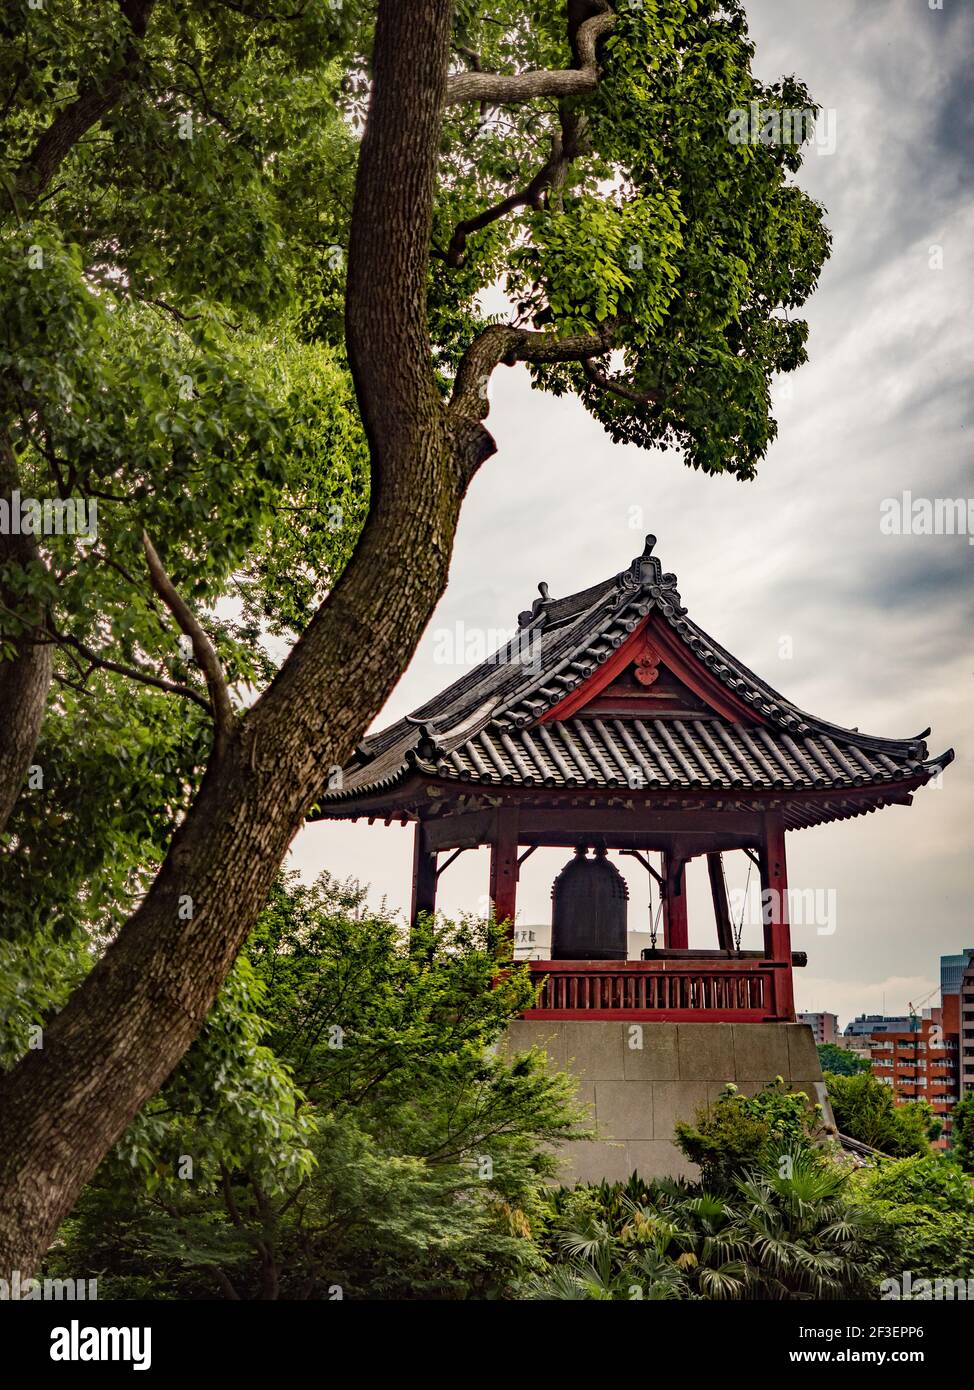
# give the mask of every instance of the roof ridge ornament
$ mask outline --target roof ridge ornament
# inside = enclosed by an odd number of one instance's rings
[[[413,715],[406,715],[405,720],[416,728],[416,737],[411,747],[406,749],[404,755],[406,761],[412,763],[416,760],[431,762],[441,753],[441,748],[437,732],[433,727],[431,722],[424,721]]]
[[[518,624],[520,629],[531,625],[541,613],[542,624],[547,615],[542,611],[547,603],[551,601],[549,594],[549,586],[547,582],[543,581],[538,583],[539,597],[533,601],[531,610],[525,610],[518,615]]]
[[[657,543],[657,537],[650,533],[646,535],[642,553],[632,561],[629,567],[620,578],[626,588],[647,588],[658,601],[664,598],[675,600],[678,611],[685,612],[681,607],[682,602],[677,589],[677,576],[670,572],[663,573],[661,562],[653,553]]]

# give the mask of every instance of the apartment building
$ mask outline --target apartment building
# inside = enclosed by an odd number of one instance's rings
[[[944,1128],[933,1146],[942,1150],[949,1146],[951,1125],[950,1112],[958,1096],[958,1043],[956,1034],[945,1034],[942,1008],[926,1009],[922,1016],[908,1020],[912,1026],[902,1030],[880,1032],[871,1037],[870,1058],[873,1073],[879,1080],[893,1088],[896,1100],[901,1103],[916,1100],[927,1100]]]
[[[838,1018],[835,1014],[823,1012],[806,1012],[797,1014],[797,1021],[807,1024],[811,1027],[816,1044],[837,1043],[841,1045],[842,1040],[838,1025]]]
[[[962,953],[941,957],[941,989],[945,1032],[956,1035],[959,1047],[958,1098],[974,1087],[974,948],[967,948]]]

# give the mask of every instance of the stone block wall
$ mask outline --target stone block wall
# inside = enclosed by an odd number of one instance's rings
[[[692,1120],[700,1105],[714,1100],[728,1081],[750,1094],[780,1075],[791,1090],[805,1092],[812,1103],[822,1102],[828,1122],[832,1121],[812,1032],[807,1024],[632,1023],[585,1021],[516,1021],[507,1032],[506,1049],[516,1053],[538,1046],[546,1051],[551,1069],[571,1072],[579,1079],[578,1098],[587,1105],[599,1137],[563,1146],[562,1182],[625,1180],[634,1171],[646,1178],[664,1176],[696,1178],[698,1169],[687,1161],[672,1139],[676,1120]]]

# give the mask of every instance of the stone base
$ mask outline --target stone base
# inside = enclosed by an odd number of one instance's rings
[[[576,1182],[625,1181],[634,1171],[646,1179],[663,1176],[697,1178],[698,1172],[674,1144],[673,1131],[676,1120],[693,1121],[699,1105],[714,1101],[729,1081],[750,1095],[781,1075],[789,1090],[806,1092],[811,1103],[822,1103],[829,1124],[831,1116],[811,1028],[807,1024],[631,1023],[602,1021],[520,1021],[509,1026],[505,1049],[517,1053],[537,1046],[547,1053],[551,1070],[568,1071],[579,1079],[578,1098],[588,1106],[598,1138],[565,1144],[561,1180],[566,1186]]]

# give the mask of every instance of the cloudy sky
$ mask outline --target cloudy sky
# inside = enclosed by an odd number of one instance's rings
[[[974,548],[966,535],[887,535],[879,527],[884,498],[973,498],[971,416],[974,119],[969,78],[974,51],[974,2],[966,0],[750,0],[757,74],[768,81],[795,72],[834,122],[835,151],[809,152],[801,183],[827,207],[835,250],[808,310],[811,362],[776,393],[780,434],[754,483],[697,476],[678,457],[613,445],[577,403],[531,393],[523,370],[500,370],[493,383],[490,423],[500,451],[480,473],[464,506],[450,584],[415,658],[376,725],[399,718],[454,680],[462,668],[442,662],[445,632],[495,630],[500,641],[546,579],[555,597],[573,592],[623,569],[652,530],[664,568],[676,572],[688,611],[701,626],[800,706],[824,718],[872,733],[905,738],[931,725],[930,751],[958,753],[939,789],[924,789],[912,805],[788,836],[791,884],[835,893],[834,932],[795,929],[794,946],[808,951],[809,967],[795,976],[798,1008],[834,1010],[843,1023],[858,1012],[900,1012],[938,985],[940,954],[974,945],[974,660],[971,613]],[[328,822],[307,828],[296,840],[291,864],[309,877],[324,869],[365,882],[396,911],[408,907],[412,831]],[[549,920],[551,883],[567,852],[539,851],[525,866],[519,888],[519,926]],[[487,853],[463,855],[441,879],[439,905],[448,912],[485,907]],[[690,944],[716,944],[704,868],[690,868]],[[644,876],[623,861],[631,892],[630,925],[643,929],[647,907]],[[730,885],[743,887],[747,865],[726,857]]]

